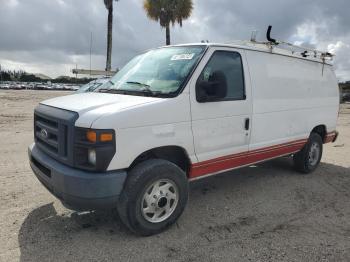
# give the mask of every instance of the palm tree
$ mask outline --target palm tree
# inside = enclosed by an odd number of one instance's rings
[[[144,8],[149,18],[156,21],[160,23],[161,27],[166,28],[166,45],[170,45],[170,23],[174,26],[176,22],[182,27],[183,20],[184,20],[190,17],[193,9],[193,4],[192,0],[144,0]]]
[[[107,50],[106,67],[106,71],[111,71],[111,64],[112,46],[112,40],[113,22],[113,0],[104,0],[104,2],[105,6],[108,11],[108,16],[107,35]],[[118,1],[120,0],[116,0],[114,1]]]

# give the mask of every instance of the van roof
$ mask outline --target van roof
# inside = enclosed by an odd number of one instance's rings
[[[314,62],[323,63],[327,64],[332,66],[331,59],[323,59],[319,56],[320,52],[316,51],[316,55],[309,53],[310,55],[306,57],[303,57],[300,51],[304,49],[302,47],[297,51],[294,49],[283,48],[271,45],[270,43],[264,43],[248,41],[236,41],[229,43],[194,43],[175,45],[171,46],[203,46],[224,47],[235,48],[240,49],[249,50],[267,53],[279,55],[286,56],[298,59],[301,59]]]

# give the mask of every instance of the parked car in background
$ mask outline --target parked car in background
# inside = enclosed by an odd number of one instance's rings
[[[343,104],[345,102],[350,102],[350,93],[343,93],[342,96],[342,100]]]
[[[10,89],[10,85],[6,83],[2,83],[1,85],[0,83],[0,89]]]
[[[92,81],[82,86],[75,92],[80,93],[92,92],[104,84],[109,81],[110,78],[108,77],[104,77]]]

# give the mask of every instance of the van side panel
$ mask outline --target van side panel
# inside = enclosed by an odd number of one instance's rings
[[[251,135],[250,150],[268,146],[307,138],[314,127],[321,125],[325,125],[328,133],[335,130],[339,106],[339,92],[336,78],[332,68],[330,65],[279,55],[247,50],[246,52],[252,81],[253,109],[252,134]]]

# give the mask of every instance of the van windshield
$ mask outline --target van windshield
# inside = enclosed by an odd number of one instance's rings
[[[204,52],[206,46],[183,46],[181,47],[169,47],[151,50],[134,58],[113,77],[108,82],[96,89],[96,92],[104,92],[124,94],[139,95],[163,97],[168,97],[177,93],[182,87]]]

